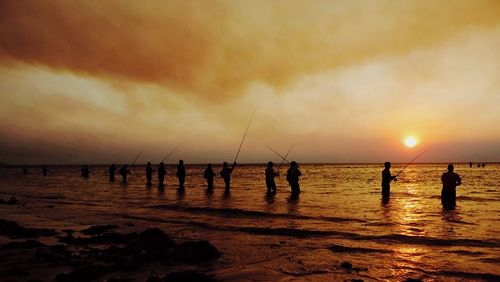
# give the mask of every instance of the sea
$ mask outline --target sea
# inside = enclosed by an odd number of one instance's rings
[[[267,195],[264,176],[265,164],[238,165],[232,176],[230,193],[225,193],[223,181],[217,174],[214,191],[208,193],[203,173],[205,166],[186,164],[187,176],[184,190],[179,190],[173,163],[167,166],[166,186],[159,190],[155,176],[151,187],[146,186],[145,165],[133,165],[127,184],[121,184],[119,174],[113,184],[108,181],[107,165],[89,165],[91,172],[89,179],[80,177],[80,166],[48,166],[48,176],[42,176],[40,167],[30,166],[28,174],[22,175],[20,167],[0,167],[0,198],[5,200],[15,196],[20,205],[0,205],[1,218],[15,221],[24,226],[79,230],[98,224],[111,224],[133,228],[158,227],[177,239],[207,239],[223,253],[222,258],[201,269],[222,281],[361,281],[404,281],[408,279],[420,279],[424,281],[500,281],[500,164],[488,164],[484,167],[455,164],[455,172],[462,177],[462,185],[457,188],[457,207],[453,210],[443,209],[440,202],[441,176],[448,164],[414,164],[405,169],[391,185],[391,198],[384,202],[381,195],[381,178],[382,164],[301,164],[300,194],[297,198],[291,197],[284,166],[276,181],[278,188],[275,195]],[[405,164],[393,164],[392,174],[403,168]],[[221,166],[214,166],[214,171],[219,172]]]

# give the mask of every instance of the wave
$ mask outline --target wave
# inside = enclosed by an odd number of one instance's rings
[[[461,255],[474,256],[480,256],[486,254],[483,252],[477,251],[459,250],[453,250],[451,251],[444,251],[447,253],[452,253]]]
[[[369,248],[355,247],[349,247],[338,245],[331,245],[331,246],[327,248],[333,252],[340,253],[391,253],[394,252],[390,250],[376,249]]]
[[[119,214],[125,218],[147,221],[189,225],[207,229],[232,232],[241,232],[260,235],[266,235],[283,236],[303,238],[320,237],[339,237],[345,239],[360,241],[373,241],[382,243],[397,244],[407,244],[431,246],[459,246],[482,247],[487,247],[498,248],[500,245],[500,240],[495,239],[485,240],[463,239],[444,239],[422,236],[413,236],[398,234],[376,235],[364,235],[356,233],[331,230],[312,230],[296,228],[279,227],[275,228],[267,227],[243,226],[218,225],[209,223],[190,220],[174,219],[166,219]]]
[[[285,218],[290,219],[313,220],[317,220],[333,222],[355,222],[364,223],[367,221],[360,219],[351,218],[335,217],[316,217],[304,215],[290,214],[270,213],[259,211],[255,211],[239,209],[229,208],[220,208],[198,207],[191,207],[176,205],[159,205],[157,206],[150,206],[149,208],[169,210],[181,211],[193,213],[199,213],[217,215],[222,215],[226,217],[246,217],[269,218]]]
[[[489,247],[498,248],[500,245],[500,240],[494,239],[487,240],[465,239],[443,239],[431,237],[421,236],[413,236],[398,234],[390,234],[386,235],[375,236],[367,235],[362,235],[353,239],[364,240],[372,240],[381,242],[392,243],[400,243],[417,245],[436,246],[459,246],[482,247]]]
[[[498,258],[483,258],[479,259],[480,261],[488,263],[500,264],[500,257],[496,257]]]
[[[463,196],[457,196],[456,199],[458,201],[464,201],[483,202],[496,202],[500,201],[500,198],[491,198],[481,197]],[[434,195],[429,197],[432,199],[441,199],[441,196],[439,195]]]
[[[443,270],[445,271],[439,271],[432,273],[434,274],[442,276],[454,277],[468,279],[478,279],[488,281],[500,281],[500,276],[498,275],[487,273],[475,273],[471,272],[455,271]]]

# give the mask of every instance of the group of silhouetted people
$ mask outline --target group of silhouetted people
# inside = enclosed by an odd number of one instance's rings
[[[152,184],[153,174],[156,173],[158,178],[158,187],[163,189],[166,174],[167,174],[165,165],[162,161],[155,170],[150,162],[148,162],[145,169],[146,181],[146,186],[151,188]],[[298,163],[292,160],[286,176],[291,189],[292,196],[297,196],[300,192],[299,178],[302,174],[298,168]],[[275,194],[277,189],[276,188],[275,178],[279,176],[279,171],[274,170],[274,165],[272,162],[268,162],[265,172],[265,181],[268,194]],[[224,181],[225,192],[230,192],[231,180],[231,176],[236,166],[236,161],[230,167],[227,162],[223,162],[222,167],[219,173]],[[204,171],[203,176],[206,179],[208,192],[213,191],[215,173],[212,168],[212,164],[209,163]],[[178,179],[179,184],[178,189],[183,190],[184,188],[186,176],[186,171],[183,160],[180,160],[177,166],[176,176]],[[127,177],[130,173],[127,165],[123,165],[118,171],[122,178],[122,183],[127,183]],[[109,182],[115,182],[116,165],[112,164],[109,168]],[[81,169],[83,177],[88,178],[89,171],[87,166],[85,164]]]
[[[442,185],[441,198],[442,206],[446,209],[454,209],[456,206],[456,187],[461,185],[461,179],[459,175],[454,172],[454,168],[453,164],[449,164],[447,168],[447,172],[443,173],[441,177]],[[382,172],[382,196],[385,203],[389,200],[390,194],[390,185],[391,181],[397,181],[397,176],[392,176],[390,172],[391,164],[390,162],[384,162],[384,169]]]
[[[484,163],[477,163],[477,167],[480,168],[480,167],[484,167],[487,165]],[[473,166],[473,164],[471,160],[469,163],[469,167],[472,168]]]
[[[441,198],[443,207],[450,209],[456,207],[456,187],[461,185],[461,179],[459,175],[455,173],[453,164],[449,164],[447,172],[443,173],[441,179],[443,187],[442,186]],[[286,174],[286,179],[291,189],[291,195],[297,197],[300,193],[300,189],[299,180],[302,174],[296,162],[292,160]],[[155,170],[150,162],[148,162],[145,169],[146,177],[146,186],[152,186],[152,177],[155,172],[158,178],[158,187],[163,189],[166,174],[167,174],[165,165],[162,161]],[[393,176],[390,171],[391,166],[391,162],[385,162],[382,174],[382,183],[381,181],[383,201],[386,202],[390,199],[390,183],[397,180],[397,175]],[[274,170],[274,162],[268,162],[264,172],[265,176],[265,183],[268,195],[274,195],[277,190],[275,178],[280,176],[279,169]],[[219,175],[224,179],[225,192],[230,192],[231,176],[236,166],[236,161],[230,167],[227,162],[223,162]],[[203,173],[203,177],[206,179],[207,187],[207,191],[212,191],[214,186],[214,178],[216,175],[212,168],[212,164],[209,163]],[[183,190],[185,185],[186,171],[183,160],[179,160],[176,173],[179,184],[178,189]],[[130,175],[129,167],[125,163],[118,171],[122,178],[122,183],[126,184],[128,175]],[[109,168],[109,181],[114,183],[117,167],[113,163]],[[82,165],[80,171],[82,177],[89,178],[90,171],[87,165]],[[48,171],[47,167],[43,164],[42,169],[42,173],[45,177]],[[28,171],[26,164],[22,168],[22,173],[27,175]],[[468,164],[472,167],[472,161]],[[486,166],[483,162],[482,167]]]

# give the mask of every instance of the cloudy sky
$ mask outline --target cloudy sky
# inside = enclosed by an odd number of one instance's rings
[[[263,145],[269,145],[282,152],[296,144],[290,156],[300,162],[359,162],[406,161],[427,148],[432,148],[420,161],[500,161],[500,1],[305,1],[215,1],[211,0],[195,1],[6,1],[0,0],[0,161],[16,164],[130,162],[141,148],[146,147],[139,162],[159,162],[174,146],[180,146],[171,161],[182,158],[187,162],[232,161],[252,113],[257,110],[238,162],[261,162],[278,159]],[[419,142],[415,148],[406,148],[401,141],[408,136],[414,136]]]

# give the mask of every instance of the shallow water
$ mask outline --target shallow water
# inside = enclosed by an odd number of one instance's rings
[[[242,275],[250,279],[297,280],[311,280],[361,278],[367,280],[397,280],[410,277],[434,280],[500,280],[500,225],[500,165],[490,164],[483,168],[456,165],[456,172],[462,176],[463,184],[457,188],[457,208],[451,211],[442,209],[440,202],[440,177],[446,168],[444,164],[422,164],[411,166],[392,184],[390,201],[385,204],[381,202],[380,187],[381,165],[323,165],[302,165],[301,192],[299,199],[291,199],[285,177],[277,178],[278,192],[275,196],[266,196],[262,165],[243,165],[236,168],[233,175],[231,194],[224,195],[222,179],[216,178],[214,193],[207,193],[202,175],[205,166],[186,166],[188,174],[184,194],[177,191],[174,166],[168,166],[167,185],[164,190],[145,186],[144,166],[134,166],[128,185],[107,182],[107,167],[93,165],[91,177],[85,180],[79,176],[79,167],[65,166],[49,167],[49,176],[43,177],[39,168],[30,168],[30,174],[21,176],[19,168],[0,168],[0,198],[16,197],[22,204],[18,206],[0,206],[2,217],[32,226],[47,226],[61,230],[70,227],[83,228],[89,225],[107,223],[124,224],[132,222],[138,226],[157,226],[179,238],[183,237],[208,239],[224,252],[224,256],[211,270],[223,280],[235,280]],[[348,272],[338,266],[344,261],[350,261],[356,269]],[[395,165],[391,171],[396,172],[402,167]]]

